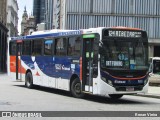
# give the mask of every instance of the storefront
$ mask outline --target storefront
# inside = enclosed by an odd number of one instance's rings
[[[7,72],[7,34],[8,30],[1,22],[0,24],[0,72]]]

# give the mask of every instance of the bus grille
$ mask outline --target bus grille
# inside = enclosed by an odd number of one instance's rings
[[[121,87],[115,87],[116,91],[127,91],[127,88],[126,90],[127,87],[123,87],[125,86]],[[134,86],[133,89],[134,87],[134,91],[141,91],[143,88],[143,86]]]

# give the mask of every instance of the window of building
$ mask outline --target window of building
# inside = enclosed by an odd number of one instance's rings
[[[33,40],[32,43],[32,55],[35,56],[42,55],[42,40]]]
[[[44,43],[44,55],[52,55],[53,47],[53,40],[45,40]]]
[[[55,40],[56,42],[56,53],[55,54],[59,56],[65,56],[67,52],[67,39],[65,38],[59,38]]]
[[[22,55],[30,55],[31,53],[31,41],[24,41],[23,44]]]
[[[81,38],[79,37],[71,37],[69,38],[68,49],[67,47],[68,51],[68,56],[80,56],[81,52]]]

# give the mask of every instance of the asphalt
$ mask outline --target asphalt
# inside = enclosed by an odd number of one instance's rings
[[[144,94],[135,94],[138,96],[148,97],[152,98],[156,98],[160,99],[160,84],[150,84],[148,89],[148,93]],[[11,81],[9,76],[7,74],[1,73],[0,74],[0,80],[2,79],[6,79],[4,80],[12,82],[14,81]],[[7,83],[8,83],[8,82],[7,81]],[[1,85],[1,84],[0,83],[0,85]]]

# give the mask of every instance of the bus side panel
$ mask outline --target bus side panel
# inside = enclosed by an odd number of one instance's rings
[[[16,56],[10,56],[10,72],[14,72],[15,74],[16,70]]]
[[[16,56],[10,56],[10,78],[12,81],[16,81]]]
[[[54,58],[55,62],[55,69],[56,77],[55,75],[56,79],[56,88],[66,90],[68,90],[69,92],[70,88],[70,79],[73,74],[75,74],[79,76],[80,74],[80,67],[79,62],[75,63],[77,62],[73,62],[75,61],[79,61],[79,57],[56,57]]]
[[[16,79],[16,56],[10,56],[10,74],[11,80],[15,81]],[[18,59],[18,73],[22,74],[22,80],[24,80],[24,76],[26,72],[26,69],[24,68],[22,62],[24,61],[20,61],[20,56]]]
[[[55,88],[65,90],[70,90],[70,79],[73,74],[75,74],[79,76],[80,70],[80,66],[78,62],[77,63],[73,63],[74,59],[76,61],[80,59],[77,57],[73,58],[67,57],[61,57],[43,56],[38,56],[34,57],[28,56],[23,56],[21,57],[22,61],[24,67],[25,65],[26,71],[27,69],[31,70],[33,77],[33,84],[42,86]]]
[[[73,73],[79,75],[79,69],[80,71],[79,65],[73,64],[72,63],[72,59],[67,57],[60,57],[42,56],[37,56],[36,58],[35,56],[35,60],[34,64],[35,70],[37,70],[36,74],[34,74],[35,80],[34,79],[34,84],[40,85],[43,86],[52,87],[65,90],[69,90],[70,86],[70,79]],[[78,59],[80,58],[75,58]]]
[[[27,69],[25,70],[30,70],[32,74],[33,78],[33,84],[38,85],[44,85],[42,83],[43,77],[42,79],[43,75],[42,77],[43,73],[39,70],[39,68],[35,61],[35,57],[29,56],[23,56],[21,57],[23,66]]]

